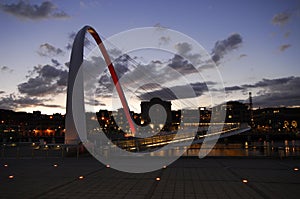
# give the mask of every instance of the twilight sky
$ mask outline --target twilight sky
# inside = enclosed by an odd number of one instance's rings
[[[300,55],[300,2],[296,0],[284,0],[248,1],[232,0],[224,1],[220,0],[182,1],[127,1],[87,1],[8,1],[0,0],[0,21],[1,25],[0,50],[0,108],[24,111],[40,110],[44,113],[50,114],[58,112],[65,113],[66,84],[68,71],[66,64],[70,58],[71,46],[76,32],[85,25],[90,24],[105,38],[129,29],[144,27],[166,27],[184,33],[195,40],[204,47],[216,63],[224,82],[227,100],[247,100],[249,90],[253,93],[254,107],[285,106],[300,106]],[[191,86],[200,97],[205,93],[205,83],[196,81]],[[170,56],[165,62],[170,66],[178,69],[178,57]],[[177,45],[178,51],[190,49],[182,43]],[[127,67],[123,72],[131,75],[136,71]],[[198,106],[209,106],[204,94],[203,103]],[[98,104],[104,107],[105,99],[99,98]],[[105,75],[99,74],[103,81],[98,82],[105,84]],[[163,93],[164,89],[157,89],[152,92]],[[140,99],[146,99],[145,93],[141,93]],[[153,59],[151,63],[159,60]],[[95,48],[95,43],[90,45]]]

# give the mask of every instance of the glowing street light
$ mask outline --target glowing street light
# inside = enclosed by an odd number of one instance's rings
[[[82,175],[77,178],[80,180],[84,179],[84,175],[83,177]]]

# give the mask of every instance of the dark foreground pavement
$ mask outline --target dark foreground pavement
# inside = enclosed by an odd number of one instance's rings
[[[268,159],[208,158],[204,159],[190,158],[182,158],[166,168],[153,172],[141,174],[133,174],[117,171],[111,168],[106,167],[91,157],[83,157],[78,159],[74,158],[8,159],[1,159],[0,176],[0,198],[125,198],[132,199],[137,198],[141,199],[148,198],[177,198],[179,199],[190,198],[253,198],[257,199],[262,198],[272,199],[277,198],[300,198],[300,171],[295,171],[294,168],[300,168],[300,159]],[[244,178],[249,183],[242,183]],[[78,178],[83,175],[83,179]],[[57,163],[57,167],[53,166]]]

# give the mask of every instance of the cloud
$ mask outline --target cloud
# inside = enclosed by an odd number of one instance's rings
[[[283,52],[287,49],[291,47],[291,44],[284,44],[280,46],[279,49],[282,53]]]
[[[68,50],[71,50],[73,45],[73,42],[75,38],[77,33],[76,32],[72,32],[68,34],[68,37],[69,41],[66,46],[67,51]],[[84,46],[87,47],[91,45],[92,44],[92,40],[91,42],[87,37],[85,37],[84,42]]]
[[[197,96],[197,97],[203,95],[204,92],[208,91],[207,84],[202,82],[197,82],[187,85],[182,85],[171,87],[169,88],[165,87],[149,92],[142,93],[139,97],[142,100],[150,100],[155,97],[157,97],[163,100],[173,100],[178,99],[191,98]],[[194,92],[195,93],[189,93],[190,88],[192,88]],[[180,96],[176,96],[176,93],[180,93]],[[214,83],[210,82],[208,83],[212,84]]]
[[[0,109],[8,109],[13,110],[11,109],[30,107],[39,106],[55,108],[63,108],[59,105],[49,104],[45,104],[44,101],[48,101],[50,100],[41,99],[35,98],[37,97],[22,96],[18,96],[18,97],[13,94],[11,94],[4,97],[0,98]]]
[[[275,15],[274,16],[272,19],[272,24],[276,25],[283,26],[289,21],[292,15],[290,12],[281,12],[283,13],[279,13]]]
[[[58,69],[52,66],[48,65],[43,65],[45,66],[35,67],[33,71],[33,74],[38,74],[34,77],[31,77],[25,82],[18,85],[18,89],[21,94],[25,94],[31,96],[43,96],[51,94],[52,95],[59,93],[65,92],[66,87],[67,83],[68,72],[66,70]]]
[[[106,104],[99,101],[100,100],[92,99],[85,99],[85,104],[86,104],[94,106],[106,106]]]
[[[171,59],[169,64],[167,65],[170,67],[174,69],[180,73],[183,74],[197,73],[198,71],[192,64],[182,57],[178,55],[173,55],[175,56]]]
[[[0,69],[1,72],[5,72],[12,73],[13,71],[13,69],[10,69],[10,68],[6,66],[2,66]]]
[[[62,65],[55,59],[51,59],[52,64],[55,66],[57,66]]]
[[[160,85],[168,84],[171,82],[193,73],[198,73],[194,66],[186,59],[176,54],[168,60],[165,61],[153,60],[146,64],[142,64],[138,63],[128,55],[121,55],[118,59],[114,60],[114,66],[119,78],[122,82],[122,86],[130,92],[135,92],[136,86],[139,85],[139,93],[134,93],[137,97],[142,94],[146,92],[157,95],[165,95],[159,91]],[[98,97],[107,97],[111,96],[114,88],[113,82],[108,70],[106,70],[99,78],[99,83],[97,87],[96,92]],[[191,54],[192,46],[186,43],[178,43],[176,49],[188,57],[199,58],[200,54]],[[169,95],[169,97],[165,96],[165,99],[171,99],[175,97],[166,89],[166,95]],[[145,95],[140,97],[147,99],[146,93]],[[176,85],[181,83],[179,82],[174,84]],[[121,54],[119,52],[115,54]],[[123,76],[126,77],[122,79]]]
[[[158,31],[167,29],[167,27],[162,25],[161,23],[155,23],[157,24],[153,25],[153,27],[157,28]]]
[[[59,55],[63,55],[64,53],[64,51],[59,48],[57,48],[48,43],[45,43],[40,45],[37,53],[41,56],[45,57],[48,56],[46,57],[51,57]]]
[[[227,38],[223,40],[219,41],[216,42],[214,47],[212,51],[212,60],[217,63],[224,57],[224,55],[233,50],[238,48],[241,44],[243,41],[243,40],[240,34],[236,33],[234,33]]]
[[[225,87],[225,91],[228,92],[236,91],[243,90],[244,90],[244,88],[239,86],[232,86],[230,87]]]
[[[4,91],[0,91],[0,94],[4,94],[6,92]]]
[[[268,93],[254,97],[253,98],[253,102],[256,107],[276,107],[283,106],[281,107],[295,106],[299,106],[300,104],[300,94],[299,92],[295,92],[281,91],[283,92]]]
[[[226,92],[242,91],[243,92],[254,89],[258,90],[257,95],[253,97],[253,103],[257,106],[262,106],[266,107],[271,106],[300,106],[300,93],[298,92],[300,85],[300,77],[289,76],[291,77],[278,78],[274,79],[263,79],[253,84],[246,84],[239,86],[225,87]]]
[[[10,4],[5,4],[1,3],[0,5],[0,9],[3,11],[12,15],[19,18],[26,19],[36,20],[53,18],[60,19],[64,19],[70,17],[68,14],[63,11],[58,9],[56,5],[49,1],[45,1],[40,4],[42,5],[31,4],[28,2],[22,0],[15,4],[14,3]]]
[[[187,43],[188,42],[184,42],[182,43],[177,43],[175,46],[175,48],[180,55],[187,55],[187,53],[189,53],[192,49],[192,48],[191,44]]]
[[[257,82],[253,84],[244,84],[240,86],[237,86],[225,87],[226,92],[227,91],[234,91],[245,90],[255,88],[274,88],[278,86],[280,87],[283,85],[285,85],[294,81],[300,81],[300,77],[296,77],[290,76],[292,77],[288,77],[273,79],[262,79],[262,80]],[[285,88],[282,88],[279,90],[283,89]]]
[[[245,54],[240,54],[239,56],[239,60],[240,59],[248,56]]]
[[[171,39],[170,38],[169,36],[163,36],[159,38],[159,45],[165,45],[169,43]]]
[[[114,84],[108,69],[105,69],[104,73],[99,77],[98,86],[96,93],[102,96],[112,95],[111,94],[114,88]],[[119,79],[121,79],[125,73],[130,72],[130,70],[129,68],[131,63],[130,60],[133,60],[127,55],[126,54],[119,56],[117,59],[113,60],[113,65]],[[106,65],[103,59],[97,61],[94,57],[94,63],[91,64],[93,64],[97,63],[104,64]],[[115,51],[115,55],[119,54],[119,52],[117,51]]]

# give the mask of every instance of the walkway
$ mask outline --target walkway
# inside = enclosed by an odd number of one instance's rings
[[[253,198],[257,199],[262,198],[270,199],[279,198],[299,198],[300,194],[300,171],[295,171],[294,168],[300,168],[300,159],[287,159],[281,160],[277,159],[219,158],[208,158],[204,159],[190,158],[182,158],[166,168],[154,172],[142,174],[131,174],[117,171],[111,168],[108,168],[91,157],[82,157],[78,159],[74,158],[6,159],[0,159],[0,198],[105,198],[124,198],[133,199],[164,198],[162,199],[175,198],[181,199],[212,198]],[[242,180],[247,180],[247,183],[243,183]],[[83,175],[83,179],[78,178]]]

